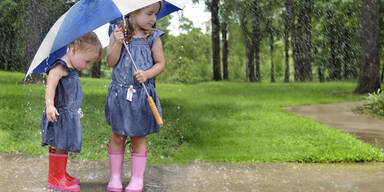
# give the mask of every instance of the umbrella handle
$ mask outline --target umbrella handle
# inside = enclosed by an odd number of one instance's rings
[[[164,124],[163,123],[163,122],[158,110],[154,102],[152,97],[150,96],[146,98],[148,99],[147,100],[149,104],[154,116],[156,121],[159,126]]]

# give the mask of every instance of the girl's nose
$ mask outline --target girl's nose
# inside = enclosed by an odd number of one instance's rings
[[[156,20],[156,15],[151,18],[152,22],[154,22],[155,24]]]

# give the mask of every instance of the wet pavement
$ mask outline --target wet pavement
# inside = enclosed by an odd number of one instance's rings
[[[317,120],[333,128],[336,128],[349,133],[354,134],[360,139],[364,141],[380,148],[384,148],[384,121],[365,114],[358,114],[351,111],[356,107],[364,104],[364,102],[348,102],[346,103],[326,104],[322,104],[288,107],[284,109],[289,112]]]
[[[384,188],[384,163],[323,164],[275,163],[204,163],[197,162],[189,164],[155,165],[149,165],[145,174],[145,192],[214,192],[218,191],[223,192],[229,191],[240,192],[359,192],[382,192]],[[372,144],[380,147],[384,147],[384,121],[376,119],[366,115],[361,115],[350,112],[353,107],[363,104],[361,102],[303,106],[289,107],[287,111],[312,118],[330,126],[356,135],[360,138]],[[2,154],[0,158],[0,191],[23,191],[34,192],[49,191],[45,188],[48,169],[48,156],[33,157],[22,155],[8,155]],[[105,191],[109,176],[108,161],[69,160],[68,167],[68,173],[81,178],[81,192],[97,192]],[[126,186],[129,179],[129,160],[124,163],[123,179]]]
[[[316,192],[320,191],[335,192],[379,192],[384,190],[384,163],[331,164],[309,164],[287,163],[265,163],[243,164],[215,163],[211,164],[205,163],[194,163],[190,164],[157,165],[149,166],[145,174],[145,192],[205,192],[209,191],[214,192],[218,191],[223,192],[229,191],[250,192]],[[32,157],[17,155],[0,155],[0,168],[2,173],[0,176],[0,191],[25,191],[34,192],[49,191],[45,188],[46,184],[48,156]],[[81,192],[97,192],[105,191],[108,180],[109,173],[108,162],[104,161],[70,160],[68,166],[69,173],[81,178]],[[129,162],[126,160],[124,170],[125,173],[123,177],[125,186],[129,178]]]

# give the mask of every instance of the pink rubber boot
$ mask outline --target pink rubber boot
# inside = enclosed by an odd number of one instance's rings
[[[124,150],[120,152],[115,152],[109,151],[109,147],[107,144],[109,157],[110,173],[110,180],[107,187],[107,191],[112,192],[121,192],[123,189],[121,178],[122,169],[123,165],[124,154]]]
[[[150,150],[147,150],[145,154],[143,154],[135,153],[131,152],[131,178],[129,183],[125,190],[127,192],[142,192],[143,188],[143,179],[146,166],[146,160],[148,155],[148,151]]]

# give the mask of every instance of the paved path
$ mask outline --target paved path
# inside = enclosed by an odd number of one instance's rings
[[[356,107],[364,104],[364,102],[349,102],[347,103],[325,104],[321,104],[289,107],[285,108],[289,112],[308,117],[319,121],[331,127],[339,129],[349,133],[355,134],[359,138],[377,147],[384,148],[384,121],[370,116],[368,115],[352,113],[352,109]]]

